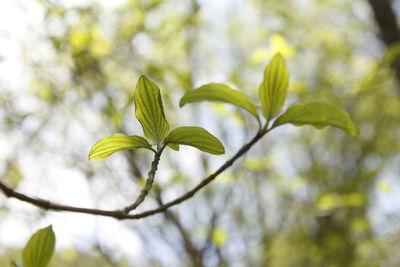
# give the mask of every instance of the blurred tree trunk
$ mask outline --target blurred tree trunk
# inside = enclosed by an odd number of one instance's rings
[[[371,7],[374,14],[375,20],[379,28],[381,38],[388,48],[389,47],[397,43],[400,44],[400,28],[397,22],[396,15],[392,5],[392,0],[368,0],[369,4]],[[392,68],[395,70],[397,78],[400,82],[400,58],[399,56],[392,62]]]

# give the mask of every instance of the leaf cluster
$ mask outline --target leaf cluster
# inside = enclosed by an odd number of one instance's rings
[[[265,125],[262,125],[256,103],[244,93],[225,84],[215,83],[210,83],[189,91],[181,99],[179,104],[182,108],[185,104],[206,101],[211,101],[232,104],[245,110],[255,117],[259,124],[266,132],[270,121],[275,119],[271,129],[289,123],[297,126],[306,125],[311,125],[317,128],[323,128],[327,126],[336,127],[353,136],[358,134],[359,130],[350,117],[344,110],[319,102],[292,105],[284,113],[279,116],[286,102],[289,84],[289,72],[281,54],[277,53],[265,68],[263,80],[259,87],[259,99],[262,109],[262,113],[266,121]],[[137,136],[126,136],[120,133],[100,139],[92,148],[89,154],[89,159],[103,160],[119,150],[144,148],[157,152],[168,146],[175,150],[179,150],[179,145],[188,145],[205,152],[217,155],[224,154],[225,150],[220,140],[201,127],[187,126],[176,128],[170,131],[168,122],[165,115],[159,87],[143,74],[138,80],[134,94],[135,114],[142,127],[145,137]]]
[[[89,154],[89,159],[98,160],[105,159],[120,150],[144,148],[152,151],[156,153],[167,146],[175,150],[179,150],[179,145],[186,145],[194,147],[202,151],[217,155],[225,153],[224,147],[218,139],[203,128],[190,126],[178,127],[170,131],[168,122],[165,115],[159,87],[144,75],[142,75],[137,83],[134,95],[135,109],[135,115],[142,127],[144,133],[144,137],[135,135],[129,136],[119,133],[100,139],[92,148]],[[156,146],[155,150],[152,146]]]

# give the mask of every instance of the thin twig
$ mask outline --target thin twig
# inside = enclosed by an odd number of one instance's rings
[[[50,202],[50,201],[34,197],[31,197],[16,191],[0,181],[0,188],[7,197],[11,198],[15,198],[24,202],[26,202],[43,209],[57,211],[65,211],[111,217],[122,220],[123,219],[139,219],[163,212],[170,208],[187,200],[195,195],[200,190],[215,179],[220,174],[228,168],[233,165],[234,162],[243,155],[257,142],[266,134],[271,130],[265,127],[257,133],[249,142],[241,147],[241,148],[232,158],[227,161],[215,172],[204,179],[196,186],[191,190],[176,199],[166,203],[160,207],[139,213],[130,215],[125,213],[125,210],[105,210],[85,208],[63,205]]]
[[[370,6],[374,14],[375,20],[380,32],[380,36],[383,41],[388,48],[395,45],[400,43],[400,28],[397,22],[396,12],[394,8],[391,0],[368,0]],[[396,56],[391,64],[392,69],[395,71],[398,80],[400,81],[400,56]]]
[[[125,214],[127,214],[131,211],[137,208],[145,199],[151,189],[153,182],[154,182],[155,174],[157,170],[161,155],[165,147],[164,145],[162,148],[155,153],[154,159],[152,163],[150,171],[149,171],[145,186],[144,186],[139,195],[136,199],[132,204],[127,206],[123,209]]]
[[[138,219],[153,215],[164,211],[171,207],[181,203],[190,198],[194,195],[205,186],[211,182],[220,174],[228,168],[233,165],[234,162],[244,154],[257,142],[267,133],[271,130],[264,128],[256,134],[257,135],[246,144],[242,146],[240,150],[229,160],[224,163],[218,170],[204,179],[196,186],[191,190],[186,193],[180,197],[176,199],[166,203],[158,208],[146,211],[141,213],[130,215],[128,219]]]

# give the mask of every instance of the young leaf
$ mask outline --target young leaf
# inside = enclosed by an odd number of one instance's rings
[[[283,58],[280,53],[277,53],[266,67],[264,73],[264,78],[259,88],[259,96],[260,100],[263,110],[264,117],[268,120],[272,119],[279,111],[285,103],[287,94],[287,90],[289,85],[289,73],[287,69]]]
[[[169,125],[165,117],[164,111],[161,98],[160,90],[156,84],[149,80],[146,76],[142,75],[139,79],[135,91],[134,95],[135,109],[135,115],[141,124],[144,132],[144,135],[151,140],[159,143],[163,140],[168,133]]]
[[[214,136],[204,129],[200,127],[192,127],[187,126],[183,127],[179,127],[172,130],[167,137],[166,140],[167,143],[186,145],[194,147],[202,151],[213,154],[218,155],[225,153],[224,147],[220,141]]]
[[[24,267],[43,267],[47,266],[53,254],[55,246],[55,235],[52,229],[51,225],[47,227],[42,229],[41,229],[31,236],[31,237],[24,248],[22,252],[23,263]]]
[[[274,123],[273,128],[286,123],[293,124],[297,126],[306,125],[310,125],[314,126],[318,128],[322,128],[328,126],[332,126],[340,129],[352,136],[359,135],[359,129],[352,120],[347,112],[343,110],[329,105],[324,103],[318,102],[313,102],[305,104],[295,104],[289,107],[287,111],[279,117]]]
[[[227,85],[223,84],[215,83],[209,83],[198,88],[187,92],[185,94],[181,99],[179,105],[181,107],[188,103],[204,101],[216,101],[233,104],[246,110],[252,114],[259,121],[259,117],[256,106],[254,103],[247,95],[240,91],[233,89]]]
[[[151,149],[151,145],[147,141],[147,140],[142,137],[138,136],[126,136],[122,134],[118,133],[111,136],[100,139],[92,148],[89,154],[89,160],[101,160],[106,158],[110,156],[114,153],[121,150],[131,149],[144,148]]]

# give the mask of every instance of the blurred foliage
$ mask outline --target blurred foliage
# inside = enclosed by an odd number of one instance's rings
[[[95,247],[93,250],[84,252],[77,251],[76,249],[71,248],[61,251],[59,251],[58,254],[53,257],[49,266],[54,266],[77,267],[90,267],[103,266],[107,267],[116,265],[122,267],[126,266],[130,266],[125,258],[114,262],[109,259],[107,260]],[[10,249],[5,253],[4,252],[0,260],[1,266],[7,266],[10,261],[14,259],[21,259],[21,251],[18,249]],[[21,261],[16,260],[17,263]]]
[[[28,70],[28,83],[14,89],[0,84],[0,141],[4,146],[0,160],[0,175],[13,186],[28,188],[29,182],[46,186],[46,178],[60,180],[68,177],[53,178],[52,168],[79,172],[85,176],[94,202],[97,206],[118,207],[128,203],[140,189],[143,174],[147,173],[150,162],[147,153],[141,151],[112,156],[109,160],[98,164],[87,162],[86,157],[91,145],[101,137],[116,132],[130,135],[140,131],[140,125],[132,123],[134,86],[140,74],[146,74],[160,86],[167,116],[173,128],[184,124],[207,126],[224,143],[228,156],[250,138],[257,127],[256,122],[238,108],[203,103],[178,109],[178,101],[185,91],[210,82],[227,82],[256,98],[263,68],[274,53],[279,50],[286,59],[291,75],[289,102],[323,101],[332,105],[345,108],[360,127],[360,137],[349,137],[335,129],[316,130],[310,127],[299,128],[287,126],[275,130],[243,159],[195,197],[166,214],[143,220],[121,223],[121,227],[135,233],[141,241],[141,249],[126,255],[107,243],[103,250],[94,242],[88,242],[89,250],[83,251],[72,248],[60,250],[52,261],[53,266],[369,266],[396,266],[400,260],[397,250],[400,244],[400,209],[389,204],[399,202],[400,100],[400,87],[389,65],[399,53],[396,46],[386,51],[379,42],[375,30],[374,21],[366,1],[315,0],[303,1],[292,0],[266,1],[129,0],[112,7],[93,0],[89,4],[67,5],[65,1],[39,0],[33,4],[43,13],[42,23],[35,28],[29,42],[22,44],[24,65]],[[178,152],[170,151],[163,157],[152,199],[146,199],[145,208],[157,205],[155,192],[162,193],[164,202],[189,188],[222,162],[218,158],[202,155],[189,148]],[[16,251],[0,240],[1,266],[6,266],[11,258],[18,259]],[[37,222],[49,215],[36,210],[28,213],[26,224]],[[8,214],[2,209],[3,218],[13,218],[20,210],[7,205]],[[53,200],[58,201],[58,192],[47,194]]]

